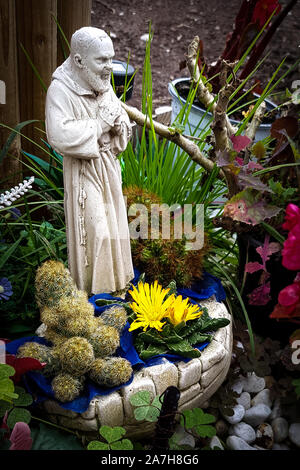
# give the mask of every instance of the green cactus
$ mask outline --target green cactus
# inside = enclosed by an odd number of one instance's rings
[[[76,377],[83,375],[88,372],[95,358],[93,348],[87,339],[80,337],[72,337],[64,342],[62,345],[56,348],[57,353],[60,360],[63,371],[71,374]]]
[[[89,342],[92,346],[96,357],[104,357],[109,356],[115,353],[116,349],[120,346],[120,338],[117,329],[111,326],[107,325],[102,326],[98,326],[92,334],[88,338]]]
[[[100,385],[111,387],[117,386],[125,383],[129,380],[132,374],[132,368],[130,362],[123,358],[117,357],[111,358],[99,358],[95,359],[89,372],[89,377],[94,381]]]
[[[50,376],[55,374],[60,371],[60,363],[56,353],[53,349],[45,345],[34,342],[26,342],[18,348],[17,357],[21,358],[28,357],[36,359],[40,362],[46,364],[43,369],[43,374],[46,376]]]
[[[83,379],[79,380],[79,379],[67,373],[61,373],[54,378],[51,383],[55,398],[61,402],[65,403],[73,400],[79,396],[83,388]]]
[[[41,310],[46,306],[51,307],[56,304],[59,300],[61,298],[75,295],[77,289],[68,269],[61,262],[54,260],[49,260],[45,262],[37,269],[35,281],[35,298],[38,306]]]
[[[46,340],[53,344],[54,347],[58,347],[64,343],[68,338],[59,333],[54,329],[47,327],[46,331],[44,336]]]
[[[121,333],[127,321],[127,313],[124,307],[118,306],[113,306],[102,313],[100,317],[104,324],[111,326],[117,329],[118,332]]]

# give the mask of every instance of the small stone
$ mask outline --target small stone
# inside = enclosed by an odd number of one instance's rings
[[[266,423],[263,423],[259,425],[259,426],[256,433],[256,444],[261,447],[265,449],[272,449],[274,442],[274,437],[273,430],[270,424]]]
[[[211,440],[209,445],[211,449],[219,448],[217,449],[219,450],[224,450],[224,448],[220,440],[217,436],[213,436]]]
[[[271,409],[267,406],[261,403],[245,411],[244,420],[247,423],[254,427],[258,426],[262,423],[267,420],[271,413]]]
[[[275,443],[280,443],[285,440],[288,436],[288,429],[289,431],[288,423],[286,419],[282,417],[279,417],[272,420],[271,425],[273,430]]]
[[[265,389],[260,392],[252,399],[251,404],[253,406],[254,406],[261,403],[266,405],[271,408],[272,407],[272,403],[271,394],[269,389]]]
[[[253,372],[254,373],[249,373],[247,374],[247,378],[244,379],[243,386],[243,391],[245,391],[251,393],[257,393],[261,391],[265,388],[265,379],[261,377],[259,377]]]
[[[220,419],[220,420],[217,421],[215,425],[216,432],[219,437],[223,437],[228,435],[228,425],[225,421]]]
[[[300,423],[294,423],[290,425],[289,430],[289,437],[292,443],[296,445],[298,447],[300,447]]]
[[[231,389],[235,392],[239,394],[241,394],[243,390],[244,380],[243,378],[239,378],[232,384]]]
[[[241,405],[237,405],[232,408],[232,409],[234,413],[232,416],[229,416],[223,415],[226,421],[233,425],[239,423],[243,418],[245,414],[245,410],[243,406]]]
[[[242,439],[236,436],[229,436],[226,441],[226,444],[229,449],[234,450],[257,450],[253,447],[252,447],[246,442]]]
[[[248,424],[244,422],[240,422],[229,428],[229,434],[232,435],[236,436],[242,439],[249,444],[253,443],[254,442],[256,438],[256,434],[253,428]]]
[[[272,448],[272,450],[290,450],[290,448],[285,444],[281,444],[275,443]]]
[[[175,433],[177,438],[176,442],[181,446],[186,445],[191,447],[192,448],[196,447],[195,446],[195,438],[190,434],[186,432],[184,428],[181,425],[177,425],[175,429]]]
[[[281,409],[280,398],[276,398],[274,402],[271,414],[269,417],[269,418],[271,421],[281,416]]]
[[[145,42],[148,41],[149,37],[149,35],[150,34],[146,33],[144,34],[140,37],[140,41],[141,40]]]
[[[246,410],[248,410],[251,406],[251,397],[249,393],[248,392],[244,392],[239,396],[241,397],[237,398],[237,403],[242,405],[245,409]]]

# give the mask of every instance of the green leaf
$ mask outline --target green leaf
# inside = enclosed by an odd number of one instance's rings
[[[195,331],[192,335],[187,337],[188,342],[192,345],[195,345],[204,342],[210,342],[212,338],[212,336],[210,335],[206,335],[200,332]]]
[[[15,370],[13,367],[6,364],[4,364],[0,363],[0,381],[3,379],[7,378],[14,375],[15,374]]]
[[[148,344],[152,344],[154,345],[156,344],[161,345],[159,344],[163,345],[165,344],[165,340],[159,335],[158,331],[154,330],[147,330],[149,331],[139,333],[138,338]]]
[[[98,441],[92,441],[88,444],[87,449],[90,450],[110,450],[110,448],[109,444]]]
[[[8,152],[11,145],[16,136],[19,134],[23,127],[29,124],[36,122],[38,122],[38,120],[27,120],[29,121],[25,121],[18,124],[10,134],[7,140],[0,153],[0,165]]]
[[[7,378],[3,378],[5,379],[0,380],[0,395],[4,394],[13,398],[12,394],[14,394],[14,390],[15,390],[14,384],[12,380]]]
[[[74,435],[54,428],[53,426],[44,424],[45,423],[39,423],[39,425],[31,429],[31,436],[33,440],[32,450],[84,450],[84,448],[77,437]]]
[[[181,425],[186,427],[187,429],[191,429],[195,427],[195,426],[209,424],[214,423],[216,419],[213,415],[206,413],[200,408],[195,408],[191,410],[184,410],[183,414],[185,418],[181,417]]]
[[[130,403],[134,406],[141,406],[150,405],[151,400],[151,396],[149,391],[140,391],[132,395],[131,395],[129,399]]]
[[[10,429],[12,429],[17,422],[23,422],[27,424],[29,424],[31,420],[31,415],[29,411],[23,408],[15,408],[8,414],[7,424]]]
[[[125,433],[126,435],[126,431],[124,428],[120,427],[112,427],[104,425],[100,427],[99,432],[102,437],[104,437],[109,444],[120,439]]]
[[[142,360],[146,360],[152,357],[158,355],[165,354],[169,351],[168,350],[167,346],[151,345],[149,345],[147,349],[143,350],[139,355]]]
[[[7,411],[10,411],[13,407],[12,403],[7,402],[9,401],[0,400],[0,417],[3,417]]]
[[[160,414],[160,410],[151,405],[149,406],[145,406],[139,407],[134,410],[134,415],[137,421],[141,421],[156,422]]]
[[[198,349],[193,348],[187,340],[183,340],[177,343],[171,343],[167,345],[169,349],[173,354],[177,354],[185,357],[192,358],[200,357],[201,353]]]
[[[14,405],[17,406],[28,406],[32,404],[33,400],[32,396],[30,394],[26,393],[24,389],[21,387],[16,386],[15,388],[15,392],[18,394],[18,398],[14,400]]]
[[[201,329],[201,332],[211,331],[215,331],[219,329],[220,328],[227,326],[230,322],[230,320],[225,318],[218,318],[214,319],[210,319],[206,322],[205,323]]]
[[[111,450],[133,450],[133,446],[132,442],[128,439],[123,439],[123,440],[115,442],[111,444]]]
[[[195,426],[194,431],[201,437],[212,437],[216,435],[216,430],[213,426],[207,425],[197,425],[199,426]]]
[[[191,446],[187,445],[180,445],[178,442],[178,441],[182,436],[181,437],[178,433],[174,433],[172,437],[169,440],[169,449],[172,450],[191,450],[192,448]]]

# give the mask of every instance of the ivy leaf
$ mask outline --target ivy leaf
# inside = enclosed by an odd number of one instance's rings
[[[120,427],[112,427],[104,425],[100,427],[99,432],[102,437],[104,437],[109,444],[118,440],[125,434],[126,434],[126,430],[124,428]]]
[[[87,449],[90,450],[110,450],[110,448],[109,444],[98,441],[92,441],[88,444]]]
[[[130,400],[131,405],[136,406],[145,406],[150,405],[151,399],[151,397],[150,392],[145,390],[146,391],[140,391],[129,397],[129,402]]]
[[[10,429],[12,429],[17,422],[23,422],[27,424],[31,421],[31,415],[29,411],[23,408],[14,408],[9,414],[7,420],[7,424]]]
[[[111,445],[111,450],[133,450],[133,446],[132,442],[128,439],[123,439],[123,440],[115,442],[112,444]]]

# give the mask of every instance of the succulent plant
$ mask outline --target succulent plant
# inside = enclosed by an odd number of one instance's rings
[[[56,376],[52,381],[51,385],[56,399],[63,403],[67,402],[72,401],[79,396],[83,388],[83,380],[79,380],[79,379],[67,373],[61,373]]]
[[[35,297],[38,307],[42,310],[45,306],[50,307],[54,305],[63,297],[73,296],[76,291],[76,286],[72,278],[68,269],[61,262],[54,260],[49,260],[45,262],[37,269],[35,281]]]
[[[120,346],[120,338],[117,329],[111,326],[107,325],[98,326],[92,334],[88,338],[89,342],[92,346],[94,351],[95,357],[104,357],[109,356],[115,353],[116,349]]]
[[[118,306],[113,306],[103,312],[99,318],[103,321],[104,324],[111,326],[117,329],[118,332],[120,333],[123,329],[126,324],[127,320],[127,313],[124,307]]]
[[[18,348],[17,357],[23,358],[28,357],[36,359],[40,362],[45,364],[43,371],[44,376],[50,376],[55,374],[60,371],[61,367],[60,368],[60,363],[56,353],[53,349],[45,345],[34,342],[26,342]]]
[[[83,375],[88,372],[95,358],[93,348],[87,339],[80,337],[72,337],[64,342],[62,345],[56,348],[57,353],[60,360],[63,371],[71,374],[76,377]]]
[[[111,387],[117,386],[128,382],[132,374],[132,368],[130,362],[123,358],[117,357],[111,358],[99,358],[95,359],[89,372],[89,377],[94,381],[100,385]]]

